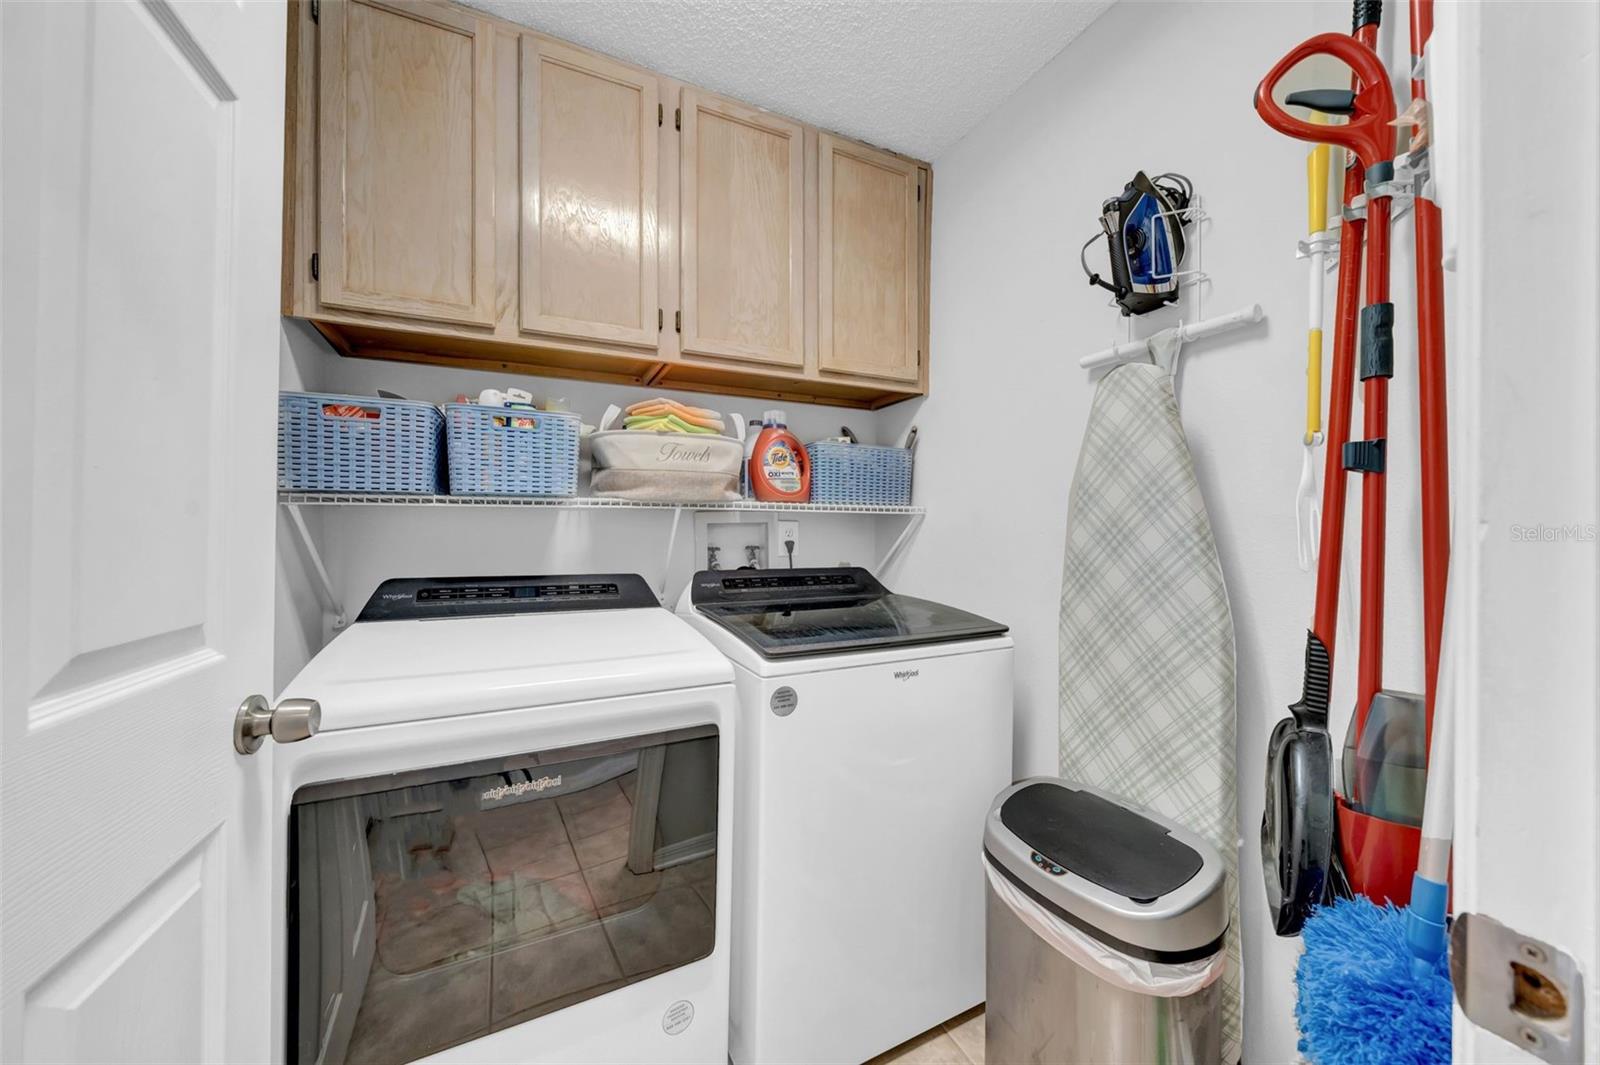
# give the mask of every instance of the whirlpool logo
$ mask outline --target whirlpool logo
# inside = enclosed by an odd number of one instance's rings
[[[917,677],[920,675],[920,670],[912,669],[896,670],[894,674],[895,679],[903,681],[908,681]]]
[[[502,785],[482,791],[479,798],[484,802],[493,802],[507,798],[519,797],[530,792],[538,793],[553,787],[561,787],[563,777],[556,775]]]

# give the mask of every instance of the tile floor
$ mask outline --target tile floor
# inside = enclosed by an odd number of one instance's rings
[[[985,1018],[983,1006],[979,1006],[879,1056],[870,1065],[985,1065]]]
[[[394,819],[372,831],[373,885],[377,914],[376,949],[346,1060],[400,1063],[518,1023],[701,957],[711,950],[714,935],[715,859],[711,857],[639,876],[627,869],[633,781],[631,774],[580,792],[448,817],[438,812]]]

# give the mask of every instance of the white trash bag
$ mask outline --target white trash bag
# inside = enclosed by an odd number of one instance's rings
[[[1221,947],[1210,957],[1182,963],[1163,963],[1134,958],[1100,942],[1052,913],[1009,881],[986,860],[984,866],[992,890],[1038,937],[1074,963],[1109,984],[1133,992],[1157,997],[1174,998],[1188,996],[1203,989],[1221,977],[1225,969],[1226,953]]]

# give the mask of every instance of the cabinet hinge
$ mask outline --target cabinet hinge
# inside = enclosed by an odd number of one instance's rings
[[[311,256],[310,261],[310,272],[313,280],[319,280],[319,254],[314,252]]]
[[[658,332],[664,330],[664,310],[658,307]]]
[[[681,334],[681,310],[679,311],[675,311],[675,331]]]
[[[675,108],[675,129],[681,132],[682,126],[682,117],[681,108]]]
[[[664,124],[664,105],[659,103],[658,104],[658,128]]]
[[[315,23],[320,23],[320,0],[310,0],[309,8],[311,20]]]

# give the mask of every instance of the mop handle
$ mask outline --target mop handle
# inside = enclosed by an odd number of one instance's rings
[[[1395,105],[1386,70],[1373,48],[1376,28],[1359,24],[1357,38],[1329,32],[1306,39],[1283,56],[1256,88],[1255,108],[1266,123],[1278,131],[1301,140],[1338,144],[1352,152],[1368,177],[1381,182],[1392,177]],[[1390,198],[1386,195],[1368,195],[1365,249],[1365,298],[1360,325],[1363,336],[1361,370],[1365,398],[1363,440],[1343,447],[1342,468],[1362,471],[1362,537],[1360,622],[1358,633],[1357,731],[1364,725],[1366,708],[1381,685],[1382,670],[1386,480],[1383,458],[1387,431],[1388,376],[1392,373],[1392,305],[1388,303]],[[1354,71],[1354,90],[1348,94],[1334,94],[1320,109],[1336,106],[1349,112],[1350,120],[1343,126],[1319,125],[1291,116],[1274,98],[1278,84],[1295,66],[1316,55],[1329,55]],[[1324,616],[1323,575],[1319,568],[1318,616]],[[1353,198],[1347,179],[1346,199]]]

